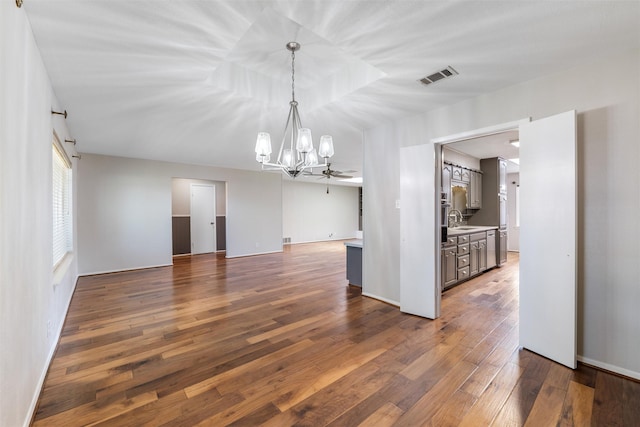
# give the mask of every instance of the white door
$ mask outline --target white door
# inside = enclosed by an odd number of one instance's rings
[[[215,222],[216,218],[215,203],[215,186],[203,184],[191,184],[190,223],[191,245],[191,253],[194,254],[216,252],[216,233]]]
[[[576,365],[576,159],[576,127],[575,110],[520,125],[520,308],[519,320],[520,330],[520,346],[574,369]]]
[[[434,147],[431,143],[417,146],[404,147],[400,149],[400,161],[402,165],[400,177],[400,308],[403,312],[434,319],[440,315],[440,287],[436,282],[436,250],[436,246],[428,244],[435,241],[436,232],[435,199],[429,196],[435,187],[435,170]],[[433,162],[425,161],[432,158]],[[436,243],[438,250],[440,245]]]

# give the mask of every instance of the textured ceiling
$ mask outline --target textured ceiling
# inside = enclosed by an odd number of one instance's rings
[[[422,112],[640,46],[640,3],[635,1],[336,1],[78,0],[25,0],[25,7],[53,87],[62,106],[70,113],[67,123],[82,152],[259,170],[253,151],[257,131],[270,131],[273,141],[280,141],[291,93],[290,54],[284,47],[288,41],[298,41],[303,47],[296,55],[296,94],[303,125],[312,129],[316,145],[321,134],[332,134],[335,146],[334,168],[362,171],[362,133],[383,121]],[[460,75],[425,87],[416,80],[447,66],[455,68]]]

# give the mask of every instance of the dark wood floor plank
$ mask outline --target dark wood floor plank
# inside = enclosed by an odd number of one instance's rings
[[[624,392],[624,381],[622,378],[608,374],[604,372],[597,372],[596,379],[596,384],[592,417],[594,425],[619,426],[624,425],[624,402],[623,398]]]
[[[518,255],[509,253],[509,263],[444,292],[441,317],[435,321],[401,313],[397,307],[363,296],[360,287],[348,286],[345,276],[345,248],[342,241],[286,246],[283,253],[228,259],[219,254],[176,257],[172,266],[80,278],[38,403],[34,426],[144,426],[247,425],[371,426],[536,425],[634,425],[640,417],[640,384],[582,365],[575,372],[518,347]]]
[[[635,423],[640,426],[640,382],[623,381],[623,403],[624,401],[623,410],[623,425],[632,425]]]

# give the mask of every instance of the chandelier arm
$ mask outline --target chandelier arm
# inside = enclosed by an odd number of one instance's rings
[[[282,155],[286,138],[287,134],[287,128],[288,128],[291,121],[292,113],[294,106],[290,104],[290,108],[286,123],[284,129],[283,136],[280,147],[277,159],[278,162],[281,163]]]

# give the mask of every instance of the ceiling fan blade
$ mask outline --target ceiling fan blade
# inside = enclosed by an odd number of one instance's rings
[[[332,174],[333,177],[345,179],[353,178],[353,176],[340,174]]]

